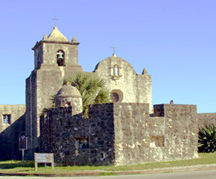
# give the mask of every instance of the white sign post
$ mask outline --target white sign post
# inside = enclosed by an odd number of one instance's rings
[[[51,166],[53,170],[54,168],[54,157],[53,153],[34,153],[35,168],[36,172],[38,169],[38,163],[43,163],[48,164],[46,163],[51,163]]]

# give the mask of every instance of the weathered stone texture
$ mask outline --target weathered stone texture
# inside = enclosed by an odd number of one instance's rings
[[[34,70],[26,81],[26,93],[27,115],[26,123],[29,128],[26,132],[28,139],[29,148],[34,148],[38,147],[38,139],[37,139],[40,135],[40,116],[44,108],[48,108],[52,107],[52,99],[51,101],[52,96],[56,95],[59,90],[62,86],[64,77],[65,79],[75,74],[79,71],[82,71],[82,67],[78,65],[78,51],[77,53],[78,47],[76,46],[80,43],[70,43],[52,42],[43,40],[36,44],[36,45],[33,49],[35,52],[35,68]],[[63,50],[65,54],[64,61],[65,59],[65,66],[57,66],[57,50]]]
[[[143,104],[120,104],[117,108],[119,109],[114,111],[116,111],[118,115],[115,118],[115,144],[116,164],[120,165],[136,163],[141,163],[149,161],[157,161],[193,158],[197,156],[197,137],[198,129],[196,115],[196,106],[178,105],[174,106],[170,105],[161,105],[155,106],[156,112],[160,110],[160,117],[149,117],[147,112],[148,107]],[[145,111],[143,116],[143,112],[139,113],[139,111]]]
[[[82,102],[82,97],[79,91],[76,87],[72,86],[70,82],[67,82],[60,90],[57,94],[55,101],[56,107],[67,107],[71,106],[73,108],[72,115],[76,115],[82,113],[83,109]]]
[[[55,155],[55,162],[59,165],[83,165],[81,164],[107,165],[113,163],[114,155],[113,144],[114,140],[114,130],[112,110],[110,110],[110,105],[105,105],[97,106],[98,105],[91,107],[91,111],[103,111],[103,113],[97,113],[94,118],[86,119],[82,119],[78,117],[72,115],[71,108],[56,108],[49,111],[41,117],[41,146],[40,150],[43,152],[53,152]]]
[[[50,100],[59,90],[62,87],[63,79],[71,77],[73,75],[83,71],[81,66],[78,63],[78,48],[79,42],[77,42],[75,37],[70,43],[67,39],[55,26],[48,38],[45,34],[44,38],[33,47],[35,66],[33,71],[26,81],[26,103],[27,107],[26,120],[26,127],[27,125],[26,134],[29,140],[28,143],[30,148],[38,148],[38,138],[40,135],[40,116],[44,108],[48,108],[52,107],[52,101]],[[147,103],[149,104],[149,112],[152,113],[152,95],[151,76],[146,73],[146,72],[141,75],[136,74],[132,66],[127,62],[121,58],[113,56],[100,62],[94,73],[88,73],[91,75],[93,74],[105,79],[107,86],[115,97],[122,102]],[[63,63],[60,64],[58,60],[58,54],[60,50],[63,55]]]
[[[21,159],[21,153],[19,150],[19,137],[26,134],[25,133],[25,118],[24,114],[26,109],[24,105],[0,105],[0,114],[1,118],[0,123],[0,160],[19,159]],[[3,121],[2,116],[5,114],[9,114],[11,115],[11,119],[10,124],[3,124]]]
[[[131,164],[144,162],[142,161],[145,160],[144,154],[145,144],[147,144],[149,139],[145,121],[149,119],[149,108],[148,104],[144,104],[122,103],[114,106],[115,112],[115,122],[114,120],[115,127],[115,164],[118,165]]]
[[[166,160],[175,159],[175,160],[185,158],[185,159],[189,158],[193,158],[198,156],[197,152],[198,140],[198,129],[197,112],[196,105],[169,105],[165,104],[163,105],[164,111],[164,116],[166,119],[166,124],[165,128],[166,132],[166,142],[167,152],[165,152],[165,158]]]
[[[72,116],[71,108],[58,108],[52,109],[42,116],[41,121],[41,151],[46,152],[53,152],[55,155],[55,161],[60,165],[78,165],[82,164],[105,165],[113,164],[116,165],[122,165],[158,161],[164,161],[186,159],[197,157],[197,153],[198,129],[196,113],[196,106],[190,105],[155,105],[155,111],[163,112],[163,116],[157,117],[149,117],[149,104],[133,103],[114,103],[106,104],[93,105],[90,109],[90,119],[83,119],[76,116]]]
[[[46,59],[43,65],[53,65],[57,66],[56,60],[52,60],[55,59],[56,59],[56,53],[54,53],[52,52],[56,52],[61,49],[62,50],[65,52],[65,63],[67,66],[71,66],[79,64],[78,63],[78,47],[77,45],[73,45],[69,43],[58,43],[54,42],[56,43],[43,43],[43,45],[44,53],[43,51],[44,57],[42,58]],[[52,53],[50,53],[51,51]]]
[[[112,93],[112,90],[121,90],[123,94],[123,100],[119,102],[145,103],[149,103],[149,112],[152,113],[152,90],[151,79],[151,75],[146,74],[140,75],[136,74],[136,73],[131,65],[126,61],[119,57],[109,57],[102,61],[96,66],[95,73],[102,78],[105,79],[107,86],[110,90]],[[117,68],[117,70],[118,74],[115,74],[115,68]]]
[[[216,125],[216,113],[199,113],[198,115],[197,113],[198,123],[199,127],[203,127],[203,126],[212,124]]]
[[[1,118],[0,123],[0,133],[7,129],[9,127],[18,119],[22,116],[23,116],[26,110],[26,106],[24,105],[0,105],[0,114]],[[10,114],[11,116],[10,124],[3,124],[3,115],[5,114]]]
[[[29,158],[33,157],[33,152],[37,150],[40,142],[40,148],[41,152],[54,152],[56,161],[60,165],[78,165],[83,164],[106,165],[112,164],[119,165],[157,161],[192,158],[197,156],[198,127],[212,122],[216,124],[216,114],[201,114],[197,115],[195,105],[179,105],[169,104],[155,105],[153,114],[152,101],[152,92],[151,75],[144,69],[142,74],[136,74],[131,64],[114,54],[113,56],[101,61],[96,67],[93,73],[85,72],[90,75],[96,75],[106,80],[107,87],[111,93],[110,97],[114,104],[103,104],[91,106],[89,119],[85,119],[81,118],[82,104],[81,96],[72,95],[57,96],[57,105],[59,108],[48,110],[46,115],[42,115],[45,108],[51,108],[53,104],[51,99],[62,87],[63,79],[71,77],[79,72],[83,72],[82,67],[78,63],[78,43],[75,38],[70,43],[55,26],[48,38],[45,34],[44,38],[33,47],[35,67],[31,74],[26,80],[26,105],[25,122],[24,119],[24,107],[16,107],[0,106],[0,114],[7,113],[7,110],[12,116],[12,125],[3,125],[0,121],[0,138],[1,144],[5,147],[0,148],[2,155],[11,149],[11,154],[17,156],[17,137],[24,133],[23,126],[26,126],[25,134],[28,138],[28,152]],[[69,105],[73,108],[60,108]],[[10,153],[4,156],[10,157]]]
[[[36,71],[32,71],[32,72],[29,78],[26,79],[26,117],[26,126],[29,126],[27,127],[26,128],[26,135],[28,138],[28,148],[31,148],[31,146],[36,146],[37,144],[37,90],[36,85],[37,87],[36,76],[37,75]]]

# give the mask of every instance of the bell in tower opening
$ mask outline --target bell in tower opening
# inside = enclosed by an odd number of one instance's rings
[[[57,62],[58,66],[65,66],[64,53],[62,50],[59,50],[57,53]]]

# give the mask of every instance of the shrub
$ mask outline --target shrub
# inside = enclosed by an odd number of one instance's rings
[[[216,126],[213,124],[209,124],[211,125],[206,125],[203,127],[199,129],[199,134],[198,132],[199,136],[198,134],[199,137],[198,142],[198,152],[208,153],[216,151]]]

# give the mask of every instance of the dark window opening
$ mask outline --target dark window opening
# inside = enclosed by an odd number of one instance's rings
[[[11,115],[9,114],[4,114],[3,117],[3,124],[11,124]]]
[[[118,102],[119,101],[119,97],[118,93],[115,92],[111,94],[111,100],[114,102]]]
[[[106,154],[104,153],[105,152],[101,153],[101,158],[102,160],[106,158]]]
[[[123,98],[123,94],[121,90],[117,89],[113,89],[111,92],[110,97],[111,101],[114,102],[122,102]]]
[[[88,138],[75,138],[75,154],[76,156],[80,154],[80,153],[86,149],[90,148],[89,147],[89,145]]]

